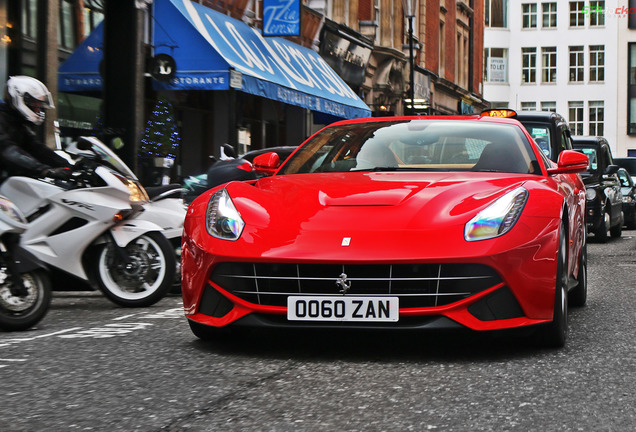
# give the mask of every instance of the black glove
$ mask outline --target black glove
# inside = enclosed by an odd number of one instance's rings
[[[50,168],[43,171],[42,174],[43,177],[49,177],[54,179],[67,180],[71,179],[72,172],[69,168],[61,167],[56,168]]]

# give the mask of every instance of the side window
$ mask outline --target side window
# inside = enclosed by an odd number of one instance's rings
[[[564,150],[571,150],[572,148],[571,138],[567,132],[567,129],[563,126],[561,126],[560,129],[560,136],[561,134],[559,153]]]

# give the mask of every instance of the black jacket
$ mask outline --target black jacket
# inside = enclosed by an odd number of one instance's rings
[[[6,103],[0,103],[0,167],[3,172],[3,176],[9,176],[20,175],[39,178],[44,170],[54,167],[69,167],[68,161],[57,154],[51,149],[39,141],[30,127],[30,123],[19,113]]]

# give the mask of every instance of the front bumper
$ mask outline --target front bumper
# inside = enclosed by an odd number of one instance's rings
[[[241,326],[308,328],[393,328],[397,329],[452,328],[462,327],[474,330],[497,330],[529,326],[549,322],[553,317],[558,233],[560,220],[527,221],[502,238],[459,245],[438,243],[433,247],[414,233],[410,240],[422,245],[422,256],[416,258],[400,256],[400,245],[390,246],[373,251],[349,249],[347,256],[358,256],[364,260],[345,260],[341,255],[325,253],[318,259],[298,259],[299,253],[290,252],[288,256],[265,257],[263,253],[256,253],[247,245],[207,239],[201,230],[184,230],[182,254],[182,289],[186,316],[189,320],[212,327]],[[286,297],[292,294],[289,279],[278,285],[270,281],[257,292],[245,280],[258,279],[264,269],[286,266],[293,276],[293,268],[320,266],[324,269],[343,267],[348,276],[356,274],[355,266],[365,269],[360,274],[374,278],[372,268],[408,266],[420,266],[441,269],[433,282],[436,287],[447,268],[455,269],[448,276],[460,276],[461,269],[477,266],[492,273],[487,282],[462,285],[457,292],[443,292],[450,295],[448,301],[430,302],[431,282],[421,282],[422,290],[406,285],[399,294],[406,294],[410,289],[418,300],[400,300],[399,321],[387,323],[322,322],[287,321]],[[337,293],[336,281],[341,272],[324,271],[322,288],[300,286],[294,295],[332,295]],[[215,270],[235,264],[246,279],[221,277]],[[363,284],[355,295],[386,295],[376,283]],[[390,258],[383,260],[370,260],[368,256],[375,254]],[[530,227],[534,222],[543,227],[537,230]],[[297,278],[291,277],[291,285],[298,283]],[[255,269],[250,275],[247,268]]]

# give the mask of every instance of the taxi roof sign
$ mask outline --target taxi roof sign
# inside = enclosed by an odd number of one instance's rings
[[[507,109],[492,109],[490,110],[486,110],[482,112],[481,112],[480,116],[498,117],[509,118],[514,117],[518,114],[513,110]]]

